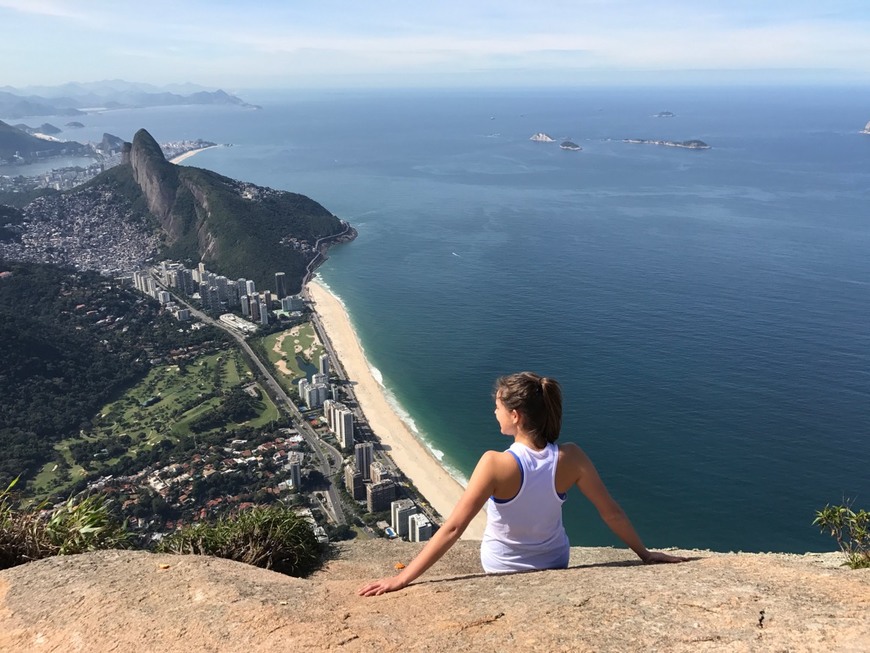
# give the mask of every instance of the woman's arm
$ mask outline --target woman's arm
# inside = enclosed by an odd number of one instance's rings
[[[472,520],[482,508],[486,501],[494,492],[496,475],[495,471],[497,452],[489,451],[481,457],[462,496],[449,517],[408,566],[395,576],[385,578],[369,583],[358,590],[360,596],[374,596],[402,589],[422,574],[441,558],[459,538]]]
[[[652,552],[647,549],[620,505],[613,499],[600,477],[592,462],[580,448],[574,445],[566,449],[571,461],[576,468],[578,476],[575,484],[597,509],[602,519],[614,534],[622,540],[645,563],[678,562],[688,561],[685,557],[673,556],[660,552]]]

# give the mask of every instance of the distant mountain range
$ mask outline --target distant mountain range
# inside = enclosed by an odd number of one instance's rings
[[[255,109],[260,108],[222,90],[211,90],[190,84],[161,87],[116,80],[88,83],[72,83],[51,87],[36,86],[19,89],[7,86],[0,87],[0,117],[17,119],[32,116],[74,116],[86,114],[87,110],[102,109],[137,108],[179,105],[231,105]]]

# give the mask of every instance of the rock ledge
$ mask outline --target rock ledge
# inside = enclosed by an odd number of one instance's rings
[[[385,651],[722,651],[863,651],[870,640],[870,570],[853,571],[842,567],[840,554],[721,554],[704,551],[682,552],[695,560],[681,565],[643,566],[626,551],[606,548],[573,548],[569,570],[489,577],[480,572],[475,542],[459,542],[431,572],[402,592],[364,600],[353,592],[364,580],[392,573],[394,563],[410,561],[420,545],[382,541],[342,543],[324,568],[308,579],[296,579],[221,559],[112,551],[44,560],[0,572],[0,651],[237,651],[246,653],[300,650]]]

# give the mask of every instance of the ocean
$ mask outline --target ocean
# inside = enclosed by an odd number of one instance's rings
[[[859,132],[870,118],[870,88],[609,88],[248,93],[243,97],[264,107],[259,111],[222,107],[184,107],[106,112],[80,119],[87,127],[68,133],[69,138],[99,140],[105,131],[128,139],[143,126],[159,141],[200,138],[233,145],[204,152],[184,162],[233,177],[309,195],[359,229],[355,242],[335,248],[318,274],[345,304],[376,374],[408,421],[457,477],[467,479],[482,451],[507,447],[492,413],[492,385],[498,375],[528,369],[559,379],[565,396],[563,439],[583,446],[648,546],[754,551],[833,550],[836,542],[812,525],[815,509],[845,500],[870,509],[870,137]],[[619,545],[579,492],[565,506],[565,522],[573,545]],[[627,138],[706,141],[712,149],[694,150],[621,142]],[[566,138],[582,146],[580,153],[558,148]],[[555,143],[530,142],[535,132],[547,132]]]

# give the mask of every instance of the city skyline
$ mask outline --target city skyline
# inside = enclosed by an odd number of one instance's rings
[[[191,83],[230,90],[330,87],[494,86],[662,83],[870,83],[870,22],[856,0],[836,0],[828,3],[770,2],[693,3],[688,0],[669,0],[655,3],[633,0],[527,3],[515,2],[441,3],[421,7],[384,1],[349,7],[334,1],[302,6],[270,1],[240,9],[236,3],[195,0],[185,3],[152,2],[145,6],[94,0],[0,0],[0,54],[12,64],[0,79],[0,86],[52,85],[119,78],[158,85]]]

